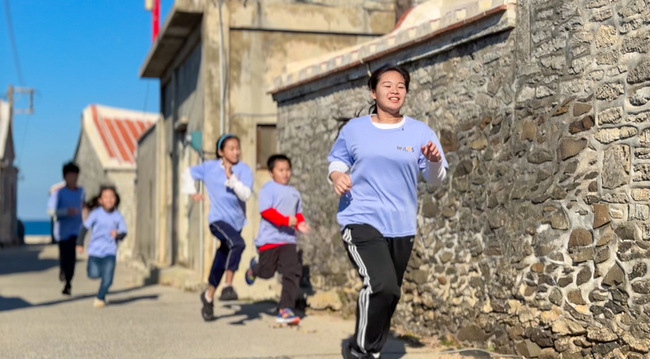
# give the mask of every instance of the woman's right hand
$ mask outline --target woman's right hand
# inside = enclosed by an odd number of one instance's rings
[[[194,193],[196,194],[192,194],[191,197],[194,201],[195,202],[199,202],[203,199],[203,195],[199,193]]]
[[[232,164],[227,161],[223,161],[223,165],[226,175],[227,179],[229,179],[232,175]]]
[[[349,175],[345,173],[337,171],[335,171],[330,174],[330,179],[332,180],[335,192],[340,196],[349,191],[352,186],[351,180]]]

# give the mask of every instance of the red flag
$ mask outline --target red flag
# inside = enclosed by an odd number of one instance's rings
[[[160,4],[160,0],[153,0],[152,17],[152,42],[155,42],[159,32],[159,26]]]

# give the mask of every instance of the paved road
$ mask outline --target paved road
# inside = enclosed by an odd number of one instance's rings
[[[207,323],[201,319],[198,294],[158,285],[143,286],[137,272],[118,262],[114,284],[108,297],[110,306],[100,309],[93,308],[92,302],[99,283],[89,280],[85,274],[86,262],[82,258],[77,264],[71,298],[61,295],[62,284],[58,280],[57,247],[52,245],[33,245],[0,250],[0,357],[5,358],[292,358],[340,358],[341,341],[352,333],[354,322],[332,316],[317,314],[307,315],[298,328],[276,327],[274,321],[274,302],[219,304],[215,307],[216,321]],[[435,352],[432,348],[411,348],[402,341],[391,339],[386,346],[383,358],[452,358]]]

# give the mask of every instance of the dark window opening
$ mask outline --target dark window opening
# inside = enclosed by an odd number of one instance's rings
[[[278,150],[277,145],[277,132],[275,124],[258,124],[256,134],[256,170],[266,169],[267,165],[266,164],[267,160],[271,155],[276,154]]]

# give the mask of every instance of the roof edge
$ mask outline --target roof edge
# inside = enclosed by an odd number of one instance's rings
[[[345,71],[363,64],[419,44],[451,31],[461,28],[496,14],[507,12],[516,8],[516,0],[492,0],[489,8],[485,6],[485,0],[477,0],[473,7],[473,12],[468,12],[466,8],[453,10],[440,18],[432,19],[417,25],[404,29],[398,29],[377,39],[339,51],[333,53],[328,57],[317,58],[310,64],[306,64],[293,71],[287,71],[274,79],[273,87],[267,91],[270,95],[274,95],[327,77],[333,74]]]
[[[184,41],[179,41],[179,39],[185,39],[189,37],[194,29],[201,20],[203,16],[204,11],[201,7],[191,8],[180,8],[175,2],[167,17],[158,36],[152,45],[139,70],[139,77],[144,78],[160,78],[165,70],[154,69],[153,64],[161,60],[164,64],[162,68],[166,69],[173,60],[173,57],[165,59],[167,53],[176,53],[178,48],[182,47]],[[189,15],[190,21],[186,20]],[[184,30],[179,33],[178,29]]]

